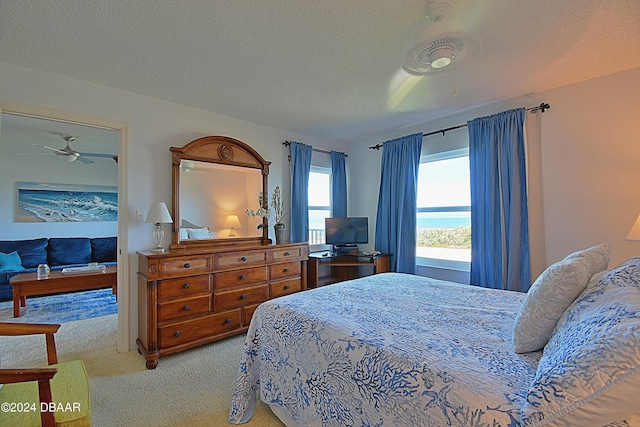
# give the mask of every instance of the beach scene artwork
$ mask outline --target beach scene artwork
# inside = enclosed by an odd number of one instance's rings
[[[18,182],[17,187],[18,198],[17,215],[17,222],[90,222],[117,221],[118,191],[116,186],[110,186],[70,184],[36,183]]]

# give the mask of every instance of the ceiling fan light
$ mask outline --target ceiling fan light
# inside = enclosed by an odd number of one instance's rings
[[[441,47],[429,53],[430,66],[435,69],[439,69],[443,68],[447,66],[452,62],[453,56],[453,50],[449,47]]]

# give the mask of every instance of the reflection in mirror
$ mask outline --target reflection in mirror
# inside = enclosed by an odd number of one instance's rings
[[[256,227],[263,222],[261,218],[248,217],[245,213],[247,209],[256,208],[258,204],[258,195],[262,190],[262,177],[261,170],[249,168],[182,159],[180,166],[181,175],[180,184],[180,205],[181,209],[180,240],[224,239],[231,237],[260,237],[263,231]]]
[[[258,194],[268,191],[269,161],[264,160],[254,149],[245,143],[236,139],[224,136],[206,136],[194,140],[182,147],[171,147],[172,157],[172,184],[173,192],[172,203],[174,219],[171,249],[224,247],[241,245],[270,244],[266,219],[247,217],[245,210],[259,208]],[[264,227],[258,229],[260,222]]]

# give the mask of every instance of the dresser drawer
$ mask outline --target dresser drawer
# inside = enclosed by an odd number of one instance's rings
[[[303,248],[299,247],[290,247],[292,248],[272,249],[273,261],[283,261],[289,259],[298,259],[304,256]]]
[[[187,321],[174,323],[159,329],[159,348],[166,348],[182,344],[189,343],[196,340],[209,337],[226,332],[232,331],[241,327],[241,309],[237,309],[232,311],[211,315]]]
[[[178,318],[188,316],[205,313],[211,310],[211,295],[209,294],[198,297],[182,299],[158,304],[158,321],[164,321]]]
[[[254,284],[258,284],[266,282],[267,278],[267,266],[263,267],[258,267],[231,271],[218,273],[214,274],[214,287],[215,291],[227,288],[241,286],[246,286]]]
[[[158,284],[158,299],[177,298],[201,292],[206,292],[210,290],[210,276],[208,275],[190,276],[181,278],[161,280]]]
[[[267,250],[262,250],[260,251],[241,251],[218,254],[216,257],[216,269],[225,269],[237,267],[249,266],[266,263],[267,259]]]
[[[159,261],[159,268],[158,277],[162,277],[182,275],[208,273],[212,271],[212,255],[203,255],[200,256],[168,257]]]
[[[269,266],[270,278],[271,280],[288,277],[299,276],[301,271],[300,261],[293,262],[273,265]]]
[[[247,326],[249,325],[252,318],[253,314],[259,305],[259,304],[249,306],[245,307],[242,309],[243,313],[243,326]]]
[[[265,285],[246,288],[233,291],[219,292],[214,292],[214,300],[213,307],[214,311],[221,311],[244,306],[261,303],[267,300],[267,285]]]
[[[277,282],[270,283],[270,298],[274,298],[286,295],[297,292],[301,291],[301,282],[300,277],[296,279],[288,280]]]

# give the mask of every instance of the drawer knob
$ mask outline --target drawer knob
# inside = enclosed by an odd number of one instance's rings
[[[224,322],[226,324],[230,324],[232,320],[230,318],[226,318]]]
[[[188,283],[184,283],[183,286],[184,289],[188,289],[190,286],[190,284]]]
[[[243,256],[239,259],[243,262],[246,262],[247,260],[246,256]]]
[[[242,294],[240,297],[241,300],[245,300],[247,298],[246,294]]]
[[[287,250],[284,254],[284,256],[290,256],[290,252],[288,251]]]
[[[190,310],[190,306],[189,305],[185,305],[183,308],[184,311],[188,311]]]
[[[175,336],[173,337],[179,337],[181,333],[180,332],[178,329],[177,331],[175,331],[173,335]]]
[[[284,290],[287,290],[291,287],[289,285],[285,285],[284,288]]]
[[[286,272],[284,273],[289,272],[289,268],[284,268],[283,272]]]
[[[189,267],[190,269],[190,262],[189,264],[188,262],[184,264],[184,268],[188,269]]]
[[[246,279],[246,275],[242,274],[239,278],[241,279],[239,280],[244,280]]]

